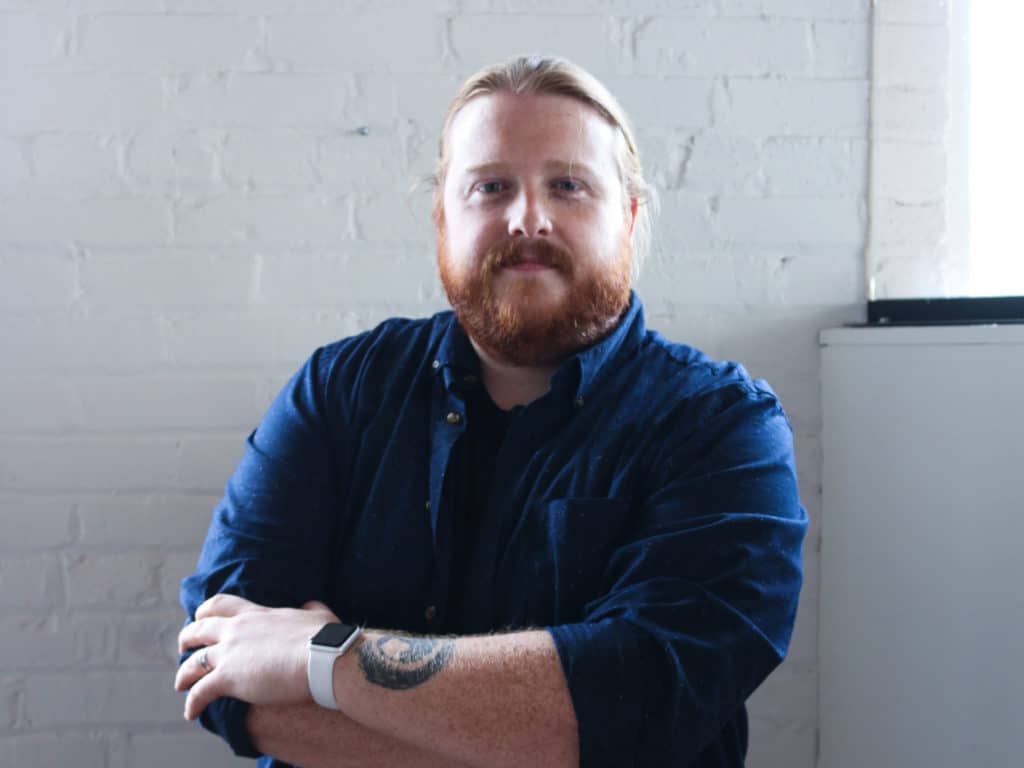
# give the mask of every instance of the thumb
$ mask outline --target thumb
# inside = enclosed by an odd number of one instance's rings
[[[329,611],[331,609],[325,603],[315,600],[309,601],[302,605],[302,609],[307,610],[325,610]]]

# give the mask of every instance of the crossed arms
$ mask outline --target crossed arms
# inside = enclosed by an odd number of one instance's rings
[[[263,753],[305,766],[392,765],[463,765],[496,766],[522,764],[525,754],[538,766],[578,764],[577,725],[569,692],[551,636],[543,630],[485,636],[452,638],[415,637],[373,630],[365,631],[354,648],[334,664],[334,692],[342,714],[313,705],[307,686],[305,641],[334,616],[323,603],[307,603],[303,609],[270,609],[236,596],[220,594],[203,603],[196,611],[196,621],[186,626],[179,635],[179,651],[205,647],[208,673],[195,653],[180,668],[174,685],[180,690],[189,689],[184,715],[192,720],[214,699],[227,695],[254,703],[247,722],[253,741]]]

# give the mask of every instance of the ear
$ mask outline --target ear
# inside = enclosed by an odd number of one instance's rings
[[[444,212],[443,190],[442,186],[443,182],[435,182],[432,197],[431,216],[435,227],[439,227],[443,224]]]
[[[629,198],[628,221],[628,234],[631,238],[635,227],[639,201],[636,197]]]

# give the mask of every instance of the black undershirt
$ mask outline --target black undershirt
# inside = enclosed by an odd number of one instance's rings
[[[522,408],[518,406],[507,412],[499,408],[482,385],[478,384],[466,392],[466,429],[457,446],[457,475],[452,477],[455,500],[453,558],[446,625],[452,633],[472,633],[489,631],[494,627],[467,625],[467,617],[491,614],[490,610],[482,610],[472,604],[490,599],[490,582],[493,578],[500,525],[490,496],[500,451],[510,424]],[[491,579],[476,579],[470,584],[466,573],[488,574]],[[480,562],[489,557],[493,562]]]

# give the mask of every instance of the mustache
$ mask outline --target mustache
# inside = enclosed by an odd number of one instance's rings
[[[572,255],[565,249],[543,239],[531,240],[514,239],[504,241],[489,248],[484,254],[484,266],[487,271],[493,272],[505,267],[525,263],[536,263],[565,272],[572,272]]]

